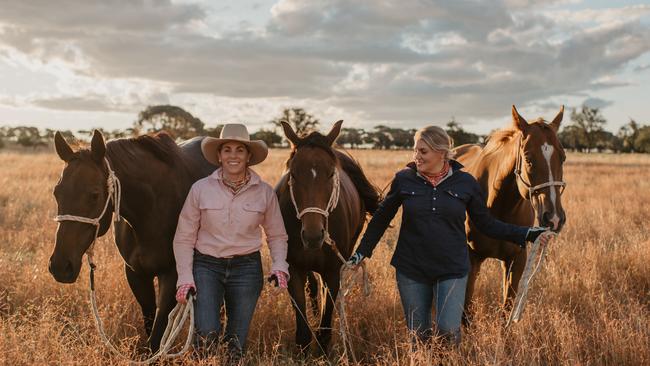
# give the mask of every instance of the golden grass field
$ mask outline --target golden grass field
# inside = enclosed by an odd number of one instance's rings
[[[357,289],[348,299],[347,305],[351,339],[363,364],[398,365],[410,364],[535,365],[650,365],[650,174],[650,155],[585,155],[569,154],[564,173],[568,186],[562,199],[567,216],[566,228],[548,250],[547,261],[530,290],[527,308],[522,321],[505,332],[500,312],[500,265],[494,259],[485,263],[477,287],[477,315],[473,327],[465,330],[460,350],[422,349],[409,354],[407,333],[395,284],[393,268],[388,264],[399,226],[388,230],[369,264],[372,287],[371,295],[365,299]],[[54,244],[56,206],[51,191],[64,165],[53,152],[25,153],[4,151],[0,156],[0,365],[48,364],[126,364],[110,354],[100,341],[90,311],[88,295],[88,268],[84,265],[77,284],[61,285],[48,274],[47,265]],[[142,334],[141,315],[124,278],[122,263],[110,234],[98,241],[96,257],[99,267],[97,280],[99,305],[108,333],[125,351],[134,348]],[[261,296],[250,331],[248,358],[251,364],[328,364],[325,360],[298,361],[293,354],[294,317],[287,292],[274,297],[267,287]],[[409,160],[410,152],[351,151],[375,184],[383,188],[395,172]],[[268,183],[275,184],[282,170],[288,150],[274,150],[268,159],[256,169]],[[331,361],[349,363],[339,358],[342,350],[335,317]],[[187,356],[170,364],[215,364],[219,359],[196,361]]]

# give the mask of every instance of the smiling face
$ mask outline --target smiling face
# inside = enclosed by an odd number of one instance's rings
[[[427,175],[432,175],[438,173],[443,168],[444,164],[445,152],[432,149],[428,144],[421,139],[418,139],[415,144],[414,149],[414,154],[413,158],[417,167],[418,172]]]
[[[246,170],[247,164],[250,159],[251,155],[246,146],[242,143],[234,141],[223,143],[220,148],[218,155],[224,174],[229,178],[233,180],[243,178]]]

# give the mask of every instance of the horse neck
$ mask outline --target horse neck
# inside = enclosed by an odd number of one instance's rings
[[[126,219],[136,230],[151,224],[163,227],[166,223],[160,221],[165,213],[180,211],[183,199],[175,200],[171,198],[186,194],[192,184],[185,175],[184,168],[173,169],[163,162],[156,160],[152,163],[138,164],[136,159],[122,159],[108,150],[107,156],[116,175],[120,181],[121,187],[120,215]],[[169,207],[175,205],[179,207]]]
[[[488,154],[481,154],[478,162],[474,164],[472,173],[477,179],[487,196],[487,203],[490,208],[500,200],[500,198],[507,197],[511,200],[514,192],[517,197],[520,197],[517,186],[514,172],[518,147],[517,142],[518,136],[513,136],[510,141],[505,143],[499,149]]]

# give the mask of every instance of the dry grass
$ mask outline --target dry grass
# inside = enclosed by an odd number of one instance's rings
[[[526,312],[521,322],[506,332],[499,315],[500,267],[496,261],[486,262],[477,288],[478,314],[473,329],[466,330],[460,351],[421,350],[409,355],[404,321],[395,285],[393,268],[388,265],[398,228],[388,230],[369,265],[373,292],[366,299],[356,291],[348,300],[348,317],[357,355],[367,364],[531,364],[572,364],[640,365],[650,363],[650,240],[647,221],[650,216],[650,155],[570,155],[564,174],[568,187],[563,200],[568,219],[566,228],[549,250],[548,261],[532,288]],[[99,340],[89,311],[87,270],[85,266],[76,285],[63,285],[55,282],[47,271],[47,263],[53,247],[55,204],[50,192],[63,166],[55,155],[48,153],[28,154],[0,152],[0,314],[0,363],[13,365],[36,364],[126,364],[108,353]],[[97,244],[99,303],[109,334],[126,350],[135,346],[142,332],[140,314],[123,277],[122,263],[109,235]],[[249,358],[253,364],[302,364],[293,355],[293,315],[287,293],[274,297],[266,288],[258,304],[249,339]],[[411,155],[407,152],[354,151],[355,155],[377,186],[383,187]],[[268,182],[276,182],[288,152],[277,149],[257,170]],[[342,354],[340,340],[335,336],[332,343],[332,361]],[[174,364],[190,364],[196,362],[188,357]],[[308,362],[326,364],[323,359]]]

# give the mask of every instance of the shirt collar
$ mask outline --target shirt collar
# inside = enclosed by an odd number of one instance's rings
[[[254,171],[250,168],[247,168],[248,174],[250,175],[250,179],[249,184],[251,185],[255,185],[260,183],[261,181],[261,177]],[[210,179],[222,180],[222,176],[221,173],[222,169],[221,167],[219,168],[209,175]]]

